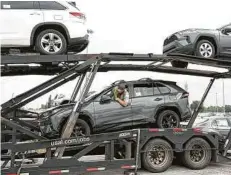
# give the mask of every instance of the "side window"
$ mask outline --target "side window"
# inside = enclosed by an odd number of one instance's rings
[[[1,1],[1,9],[6,9],[4,10],[11,9],[36,9],[36,7],[34,5],[35,1]]]
[[[228,121],[225,119],[216,119],[217,126],[220,127],[229,127]]]
[[[39,1],[40,5],[40,9],[45,10],[64,10],[67,8],[57,2],[53,1]]]
[[[154,95],[158,95],[161,94],[159,89],[155,83],[153,85]]]
[[[153,91],[153,84],[151,83],[147,83],[143,84],[134,84],[134,92],[133,96],[136,97],[142,97],[149,96],[153,96],[154,92]]]
[[[156,83],[157,86],[162,94],[167,94],[171,92],[171,90],[167,87],[164,85],[160,83]]]

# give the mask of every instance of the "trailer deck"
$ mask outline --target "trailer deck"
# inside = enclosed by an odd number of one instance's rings
[[[2,166],[2,174],[41,174],[82,173],[92,171],[97,171],[120,168],[134,171],[128,173],[135,173],[141,166],[142,156],[147,153],[146,145],[151,143],[152,139],[160,139],[170,144],[171,148],[166,150],[167,152],[184,153],[191,150],[187,150],[185,145],[194,138],[201,138],[207,141],[210,147],[207,151],[211,150],[213,161],[218,162],[220,157],[226,157],[227,151],[231,145],[231,131],[222,146],[220,143],[217,136],[197,129],[190,129],[194,122],[207,95],[215,80],[222,78],[231,78],[231,61],[224,60],[206,59],[191,56],[181,55],[164,55],[144,54],[122,53],[111,53],[107,54],[91,54],[48,56],[24,56],[2,56],[1,69],[2,76],[30,75],[34,74],[39,75],[51,75],[58,74],[53,78],[24,93],[17,96],[1,105],[1,122],[8,127],[12,128],[12,138],[11,142],[1,143],[1,150],[10,150],[10,156],[3,156],[3,161],[10,161],[10,167]],[[104,133],[97,135],[74,137],[70,138],[74,126],[76,122],[84,100],[87,94],[97,72],[105,72],[109,71],[148,71],[206,77],[212,78],[201,100],[200,104],[193,114],[188,124],[187,128],[160,129],[156,128],[130,130],[111,133]],[[67,124],[60,139],[51,140],[38,134],[32,126],[26,124],[19,119],[18,112],[21,107],[56,88],[76,78],[79,77],[71,98],[74,99],[79,95],[71,114],[68,119]],[[222,68],[222,71],[212,71],[189,69],[175,68],[165,65],[172,61],[182,61],[194,64]],[[80,162],[78,159],[101,145],[105,148],[105,161],[97,162]],[[24,159],[31,156],[30,150],[40,150],[44,153],[37,151],[35,155],[45,158],[43,163],[39,165],[30,165],[16,164],[17,156],[21,155]],[[124,157],[119,159],[115,159],[115,152],[119,142],[124,148]],[[21,132],[32,138],[26,142],[16,142],[16,134]],[[64,159],[63,155],[71,148],[80,150],[71,158]],[[80,95],[79,88],[84,89]],[[32,62],[39,65],[31,66]],[[157,171],[165,171],[167,168]],[[128,60],[129,63],[123,62]],[[146,63],[145,65],[139,62]],[[112,63],[117,62],[117,64]]]

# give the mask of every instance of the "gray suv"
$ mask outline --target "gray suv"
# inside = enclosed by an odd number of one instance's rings
[[[231,23],[229,24],[217,29],[189,29],[177,32],[173,34],[164,40],[163,51],[164,54],[175,53],[185,54],[189,55],[193,55],[206,58],[216,58],[214,57],[229,58],[231,61]],[[183,68],[187,67],[187,63],[180,62],[174,61],[176,62],[172,62],[173,67],[178,67]]]
[[[168,128],[179,127],[180,121],[183,121],[191,117],[191,112],[189,106],[188,99],[189,93],[177,86],[176,82],[159,80],[154,80],[147,78],[138,80],[126,82],[126,87],[129,93],[130,99],[129,105],[125,107],[121,106],[118,102],[112,100],[112,90],[119,82],[114,83],[100,92],[96,92],[90,95],[86,98],[79,117],[73,132],[74,135],[87,135],[92,133],[96,133],[114,131],[124,129],[130,129],[140,127],[147,127],[156,125],[161,128]],[[69,102],[68,104],[60,105],[41,114],[39,121],[42,134],[48,137],[54,138],[60,135],[74,104]]]

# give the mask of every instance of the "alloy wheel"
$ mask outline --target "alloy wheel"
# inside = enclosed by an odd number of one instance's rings
[[[199,48],[199,51],[202,56],[206,58],[210,58],[211,57],[213,53],[213,49],[211,45],[208,43],[202,43]]]
[[[62,48],[63,44],[61,37],[54,33],[48,33],[44,35],[41,40],[41,45],[44,50],[49,53],[55,53],[59,52]]]
[[[168,114],[164,116],[162,122],[163,129],[164,128],[173,128],[178,127],[178,125],[176,117],[170,114]]]

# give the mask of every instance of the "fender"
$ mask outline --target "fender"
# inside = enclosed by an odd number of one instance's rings
[[[219,55],[220,51],[219,42],[218,37],[219,39],[220,33],[216,38],[216,35],[214,34],[205,33],[202,33],[198,34],[198,35],[195,40],[194,45],[194,49],[196,49],[196,44],[198,41],[200,37],[209,37],[213,39],[214,39],[215,42],[217,47],[217,55]]]
[[[67,40],[69,44],[70,39],[70,35],[68,30],[65,25],[61,24],[63,23],[55,22],[42,22],[44,23],[40,23],[36,25],[33,29],[31,33],[30,41],[30,45],[33,46],[34,36],[37,29],[42,26],[51,25],[58,25],[62,27],[65,31],[67,36]]]
[[[178,109],[178,110],[180,113],[180,118],[182,114],[182,112],[179,107],[178,105],[171,103],[167,103],[165,104],[164,104],[157,106],[155,111],[154,112],[154,120],[156,120],[157,116],[156,114],[161,110],[165,108],[171,108],[172,107]]]

